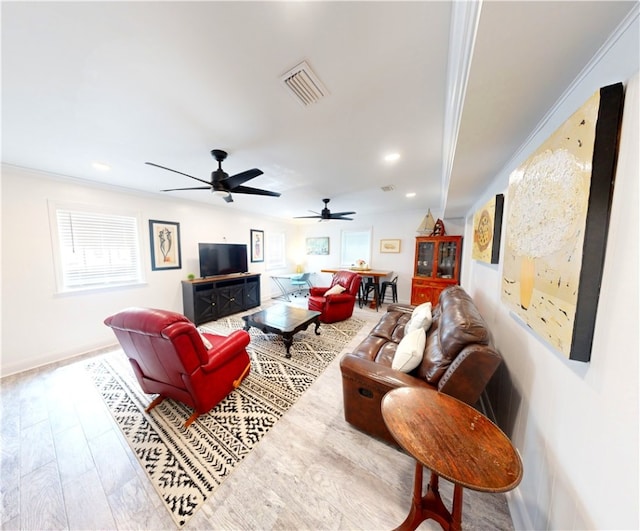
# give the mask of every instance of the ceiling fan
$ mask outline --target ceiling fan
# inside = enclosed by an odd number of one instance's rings
[[[263,174],[261,170],[256,168],[250,169],[232,176],[223,171],[221,165],[227,156],[227,152],[216,149],[212,149],[211,154],[218,163],[218,168],[211,173],[211,182],[207,181],[170,168],[165,167],[151,162],[145,162],[145,164],[177,173],[188,177],[206,184],[207,186],[167,189],[161,191],[166,192],[184,190],[210,190],[218,195],[222,195],[225,202],[233,202],[232,193],[257,195],[279,197],[281,193],[251,187],[243,186],[244,183]]]
[[[330,213],[332,212],[328,208],[328,204],[330,199],[326,198],[322,200],[325,205],[321,212],[319,213],[312,211],[317,215],[311,216],[299,216],[295,219],[312,218],[317,218],[321,221],[326,220],[352,220],[354,219],[346,216],[352,215],[357,213],[353,211],[341,212]]]

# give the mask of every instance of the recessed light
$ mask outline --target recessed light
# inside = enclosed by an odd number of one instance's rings
[[[407,193],[406,196],[408,198],[412,198],[416,196],[416,193],[414,192],[409,192],[411,193]]]
[[[100,171],[108,171],[112,168],[107,164],[99,162],[95,162],[93,163],[92,164],[93,168]]]
[[[384,160],[387,162],[394,162],[400,159],[400,154],[396,152],[393,153],[390,153],[384,156]]]

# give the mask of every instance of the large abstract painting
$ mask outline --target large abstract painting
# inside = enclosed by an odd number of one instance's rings
[[[622,83],[601,88],[562,125],[524,162],[510,176],[507,206],[505,252],[503,270],[502,301],[533,330],[569,359],[589,362],[602,272],[612,195],[623,99]]]

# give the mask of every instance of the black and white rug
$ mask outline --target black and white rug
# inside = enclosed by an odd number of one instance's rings
[[[183,526],[215,489],[308,388],[365,323],[356,317],[346,321],[321,325],[319,336],[315,335],[313,326],[295,335],[290,359],[285,358],[285,347],[281,337],[250,328],[251,342],[247,349],[251,358],[251,372],[239,387],[207,414],[201,415],[187,430],[182,426],[193,410],[168,398],[148,414],[143,410],[154,397],[142,392],[123,352],[115,351],[88,362],[86,367],[109,409],[178,527]],[[242,328],[245,323],[238,317],[230,317],[201,326],[201,330],[228,335],[232,330]]]

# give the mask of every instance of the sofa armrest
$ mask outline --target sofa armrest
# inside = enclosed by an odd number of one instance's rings
[[[385,393],[396,388],[408,386],[421,386],[434,388],[427,382],[409,374],[404,373],[370,360],[350,354],[346,354],[341,360],[340,365],[343,377],[348,377],[366,380],[368,384],[380,392]]]
[[[347,354],[341,359],[340,366],[342,375],[343,391],[344,417],[347,422],[368,434],[396,445],[397,443],[385,425],[381,410],[381,403],[384,396],[390,391],[397,388],[409,386],[417,386],[433,389],[435,388],[423,380],[401,372],[367,359],[361,358],[354,354]]]
[[[218,343],[208,350],[208,362],[200,368],[206,372],[211,372],[217,369],[228,361],[244,351],[250,340],[249,333],[244,330],[236,330],[226,337],[224,341]]]
[[[355,296],[345,292],[344,293],[334,294],[329,295],[325,297],[328,303],[333,304],[340,304],[344,303],[349,304],[353,304],[355,300]]]
[[[313,286],[309,288],[309,295],[312,296],[324,296],[325,292],[331,289],[327,286],[320,287],[316,286]]]
[[[501,355],[491,347],[483,345],[474,344],[466,347],[461,351],[438,382],[438,390],[454,397],[470,405],[474,405],[479,399],[487,384],[503,360]]]

